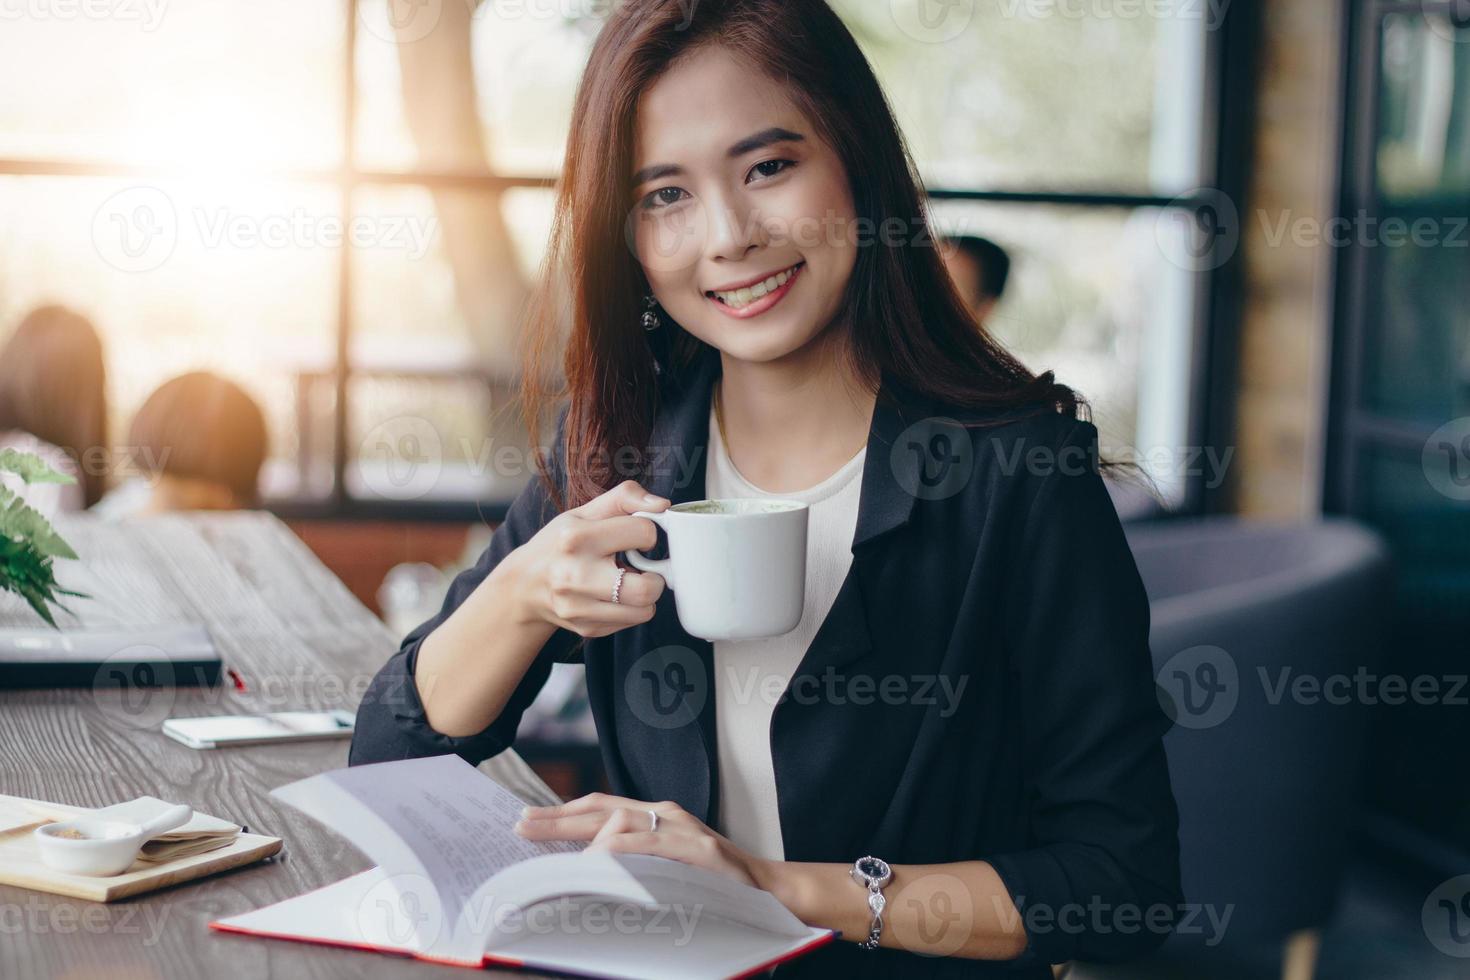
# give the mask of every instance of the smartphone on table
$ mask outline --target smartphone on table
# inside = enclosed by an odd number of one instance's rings
[[[192,748],[199,749],[351,737],[356,717],[350,712],[341,709],[323,712],[296,711],[253,715],[223,715],[165,720],[162,727],[164,734]]]

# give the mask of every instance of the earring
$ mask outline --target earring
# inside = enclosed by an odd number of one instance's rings
[[[646,308],[641,317],[641,323],[644,331],[653,331],[662,326],[662,322],[656,311],[657,301],[651,293],[643,297]]]

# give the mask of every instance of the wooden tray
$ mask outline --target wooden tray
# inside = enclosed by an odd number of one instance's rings
[[[158,863],[136,862],[127,872],[111,877],[78,876],[55,871],[42,863],[31,835],[33,828],[49,821],[27,811],[28,805],[33,804],[59,809],[59,805],[0,795],[0,884],[12,885],[69,897],[104,903],[170,886],[262,860],[281,851],[281,838],[244,833],[228,846],[209,852]]]

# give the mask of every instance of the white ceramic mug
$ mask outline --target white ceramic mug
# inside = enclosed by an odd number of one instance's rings
[[[661,513],[639,512],[633,515],[658,523],[668,536],[668,559],[651,560],[635,550],[622,553],[633,568],[661,575],[673,593],[679,622],[689,634],[711,641],[776,636],[790,631],[799,624],[804,606],[808,504],[769,497],[697,501],[676,505]]]

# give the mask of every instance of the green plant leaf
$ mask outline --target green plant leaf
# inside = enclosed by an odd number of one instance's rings
[[[6,488],[0,486],[0,535],[11,539],[29,541],[43,555],[74,559],[78,557],[70,546],[40,513],[29,506],[25,500]]]
[[[84,594],[60,588],[54,576],[53,558],[77,559],[76,553],[41,513],[30,507],[25,499],[9,487],[0,484],[0,589],[20,595],[52,628],[58,628],[51,607],[70,612],[57,598],[58,594],[86,598]],[[38,482],[72,483],[72,478],[57,473],[35,455],[0,449],[0,471],[15,473],[27,484]]]
[[[46,605],[46,601],[50,598],[45,590],[24,583],[0,581],[0,588],[16,593],[26,600],[29,605],[53,628],[57,626],[53,615]]]
[[[16,474],[27,484],[48,483],[70,485],[76,482],[74,477],[57,471],[38,455],[9,448],[0,449],[0,470]]]

